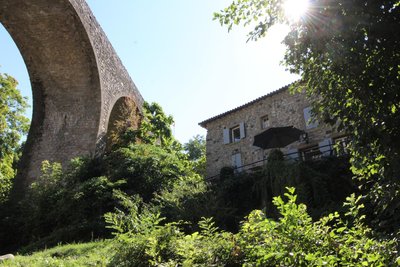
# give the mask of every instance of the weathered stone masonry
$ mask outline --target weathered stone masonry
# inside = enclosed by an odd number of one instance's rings
[[[103,151],[111,111],[119,98],[124,97],[131,98],[140,112],[143,99],[101,28],[84,0],[0,0],[0,20],[12,37],[21,52],[29,73],[33,92],[33,117],[20,168],[15,182],[17,191],[21,191],[39,175],[42,160],[58,161],[65,164],[70,159],[76,156],[100,153]]]
[[[254,140],[254,136],[262,132],[269,127],[294,126],[299,129],[306,131],[308,135],[308,142],[296,142],[282,149],[284,153],[292,152],[317,146],[322,144],[333,143],[335,138],[342,136],[330,127],[326,125],[314,123],[306,123],[304,112],[307,111],[310,104],[303,93],[290,94],[287,86],[234,109],[221,114],[199,123],[203,127],[207,129],[206,145],[207,161],[207,177],[213,177],[219,174],[222,167],[233,165],[233,155],[240,154],[240,164],[244,165],[263,160],[268,152],[253,145]],[[239,129],[243,132],[240,140],[236,142],[224,142],[224,131],[229,131],[236,127],[241,128],[241,124],[244,129]],[[263,125],[263,118],[267,118],[267,125]]]

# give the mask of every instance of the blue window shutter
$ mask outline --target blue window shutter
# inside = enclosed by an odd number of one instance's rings
[[[230,143],[229,129],[225,128],[223,130],[223,143],[226,144]]]
[[[240,153],[237,153],[232,155],[232,166],[236,169],[234,170],[238,172],[242,171],[242,167],[241,169],[242,164],[241,155]]]
[[[299,160],[299,156],[298,149],[294,148],[295,149],[289,149],[287,152],[287,159],[289,159],[289,161],[294,161]]]
[[[331,138],[327,138],[320,142],[319,143],[319,149],[323,157],[326,157],[331,155],[332,151],[332,140]]]
[[[245,126],[244,122],[241,122],[240,125],[240,139],[246,138],[245,137]]]
[[[312,119],[312,116],[311,107],[307,107],[303,109],[304,116],[306,127],[306,129],[310,129],[314,128],[318,126],[318,122]]]

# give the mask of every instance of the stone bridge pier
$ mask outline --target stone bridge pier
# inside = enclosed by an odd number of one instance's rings
[[[0,0],[0,21],[11,35],[22,55],[29,73],[33,94],[33,112],[31,126],[15,183],[14,189],[15,195],[22,195],[27,187],[40,173],[41,161],[46,160],[59,162],[66,164],[71,158],[82,155],[95,155],[103,152],[111,113],[116,103],[122,103],[121,98],[129,99],[133,102],[138,114],[140,114],[143,100],[140,94],[104,33],[84,0]]]

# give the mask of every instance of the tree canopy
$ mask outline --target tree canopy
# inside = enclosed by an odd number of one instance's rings
[[[182,148],[181,144],[173,136],[171,128],[174,122],[173,117],[165,113],[161,106],[157,103],[153,103],[143,102],[143,116],[138,128],[129,127],[120,131],[119,144],[121,146],[125,146],[131,143],[137,143],[137,142],[159,146],[171,152],[181,152]],[[125,117],[124,121],[128,119]],[[123,123],[124,126],[126,123]]]
[[[26,134],[29,128],[29,119],[25,117],[24,113],[27,106],[26,99],[21,96],[20,92],[17,88],[18,82],[12,77],[6,74],[0,73],[0,202],[4,200],[11,186],[11,179],[14,177],[15,173],[13,166],[15,159],[17,150],[19,149],[22,136]]]
[[[202,157],[205,156],[206,148],[206,141],[204,137],[205,136],[197,135],[192,138],[186,143],[184,144],[184,148],[187,153],[189,161],[190,160],[198,160]]]
[[[256,40],[264,35],[271,26],[278,23],[287,23],[291,28],[284,41],[287,48],[283,62],[292,73],[300,74],[305,85],[306,91],[313,101],[313,109],[320,118],[337,125],[339,130],[343,130],[350,134],[351,139],[352,171],[363,180],[363,185],[368,197],[374,205],[374,211],[380,221],[380,226],[389,229],[398,228],[400,187],[399,181],[400,165],[400,89],[400,36],[398,32],[400,24],[400,1],[380,0],[317,0],[309,1],[309,8],[300,20],[293,22],[284,16],[284,0],[238,0],[219,13],[215,14],[215,18],[230,29],[235,25],[256,23],[254,30],[250,32],[249,39]]]

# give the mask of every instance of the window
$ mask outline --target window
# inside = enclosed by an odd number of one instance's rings
[[[231,143],[238,142],[242,139],[245,138],[245,126],[243,122],[229,129],[225,127],[223,130],[223,143],[226,144]]]
[[[270,127],[270,123],[268,115],[264,115],[266,116],[261,117],[261,127],[262,129],[266,129],[266,128]]]
[[[335,147],[335,151],[336,155],[340,156],[349,154],[348,147],[348,145],[349,141],[347,136],[342,136],[344,137],[335,138],[333,142]]]
[[[306,127],[306,129],[310,129],[315,128],[318,126],[318,121],[314,120],[313,117],[312,110],[311,112],[311,107],[307,107],[303,109],[304,116]]]
[[[327,138],[318,143],[318,144],[301,150],[302,159],[307,161],[308,160],[318,160],[324,157],[332,156],[333,155],[332,144],[332,140],[329,138]]]
[[[234,153],[232,156],[232,167],[236,170],[234,171],[239,172],[243,169],[241,169],[242,165],[241,154],[239,153]]]
[[[298,161],[299,159],[299,150],[295,148],[291,149],[289,149],[285,155],[285,160],[287,160],[291,162]]]
[[[318,145],[314,145],[314,146],[309,147],[301,150],[301,153],[302,159],[306,161],[311,160],[317,160],[321,158],[321,152]]]
[[[240,132],[240,127],[238,126],[235,127],[230,129],[230,136],[231,134],[230,138],[231,142],[236,142],[240,141],[241,137]]]
[[[320,142],[319,143],[319,148],[323,157],[332,156],[333,154],[332,140],[331,138],[327,138]]]

